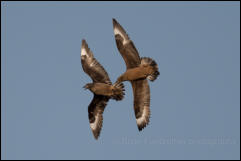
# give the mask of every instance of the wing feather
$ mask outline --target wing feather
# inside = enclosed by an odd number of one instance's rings
[[[136,119],[137,125],[140,132],[143,128],[144,128],[149,124],[150,114],[150,90],[148,82],[148,80],[144,79],[140,80],[131,81],[131,83],[133,88],[134,104],[134,108]]]
[[[139,66],[141,62],[139,54],[134,44],[129,38],[122,26],[114,19],[113,20],[113,25],[115,37],[117,47],[123,58],[126,64],[127,69],[132,68]]]
[[[108,101],[109,101],[109,97],[98,95],[94,94],[94,96],[89,106],[88,107],[88,113],[90,126],[93,134],[96,140],[97,140],[100,134],[102,128],[103,120],[103,113]]]
[[[101,64],[95,59],[93,54],[91,50],[89,49],[88,45],[85,40],[82,40],[81,53],[81,59],[82,67],[85,73],[89,75],[95,84],[96,83],[104,83],[111,84],[110,78],[109,78],[108,74]]]

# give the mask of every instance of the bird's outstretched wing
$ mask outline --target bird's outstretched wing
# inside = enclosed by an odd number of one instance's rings
[[[103,120],[103,115],[102,115],[106,106],[108,101],[109,101],[109,97],[105,96],[98,95],[94,94],[94,96],[89,106],[88,107],[88,114],[90,126],[93,134],[96,140],[97,140],[100,134],[102,128]]]
[[[139,131],[140,131],[149,123],[150,113],[150,90],[148,82],[146,79],[143,79],[139,80],[131,81],[132,86],[133,90],[134,100],[134,108],[137,124]],[[132,42],[127,34],[121,25],[114,19],[113,20],[113,26],[115,37],[117,47],[123,58],[126,64],[127,69],[138,67],[140,65],[141,61],[140,57],[136,48],[135,47],[134,43]]]
[[[148,125],[150,116],[150,90],[149,86],[148,81],[147,79],[141,79],[143,80],[139,80],[131,81],[132,86],[133,90],[134,100],[134,110],[137,124],[139,131],[140,131]]]
[[[95,84],[96,83],[104,83],[111,84],[110,78],[109,78],[108,74],[100,63],[95,59],[93,54],[91,50],[89,49],[88,45],[85,40],[82,40],[81,53],[81,59],[82,67],[85,73],[89,75]]]
[[[113,26],[116,43],[117,47],[123,58],[126,64],[127,69],[136,67],[140,65],[141,61],[139,54],[134,44],[129,38],[122,26],[114,19],[113,20]]]

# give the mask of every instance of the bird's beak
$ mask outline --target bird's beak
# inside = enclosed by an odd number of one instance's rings
[[[87,90],[88,89],[86,84],[84,87],[83,85],[84,90]]]

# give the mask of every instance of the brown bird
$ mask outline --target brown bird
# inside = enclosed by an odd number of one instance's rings
[[[124,87],[123,83],[117,83],[113,85],[112,84],[109,77],[107,73],[100,63],[95,59],[93,54],[89,48],[88,49],[88,45],[85,40],[82,40],[81,53],[81,59],[82,67],[85,73],[89,75],[93,81],[93,83],[89,83],[84,86],[85,89],[89,89],[94,95],[94,96],[91,102],[88,107],[88,113],[90,126],[94,135],[95,139],[98,139],[102,127],[103,121],[103,115],[102,115],[109,99],[114,99],[118,101],[123,99],[124,95]]]
[[[116,83],[119,83],[125,81],[130,81],[132,85],[134,98],[134,110],[136,118],[137,125],[139,130],[140,131],[148,125],[150,116],[150,90],[149,85],[147,79],[153,81],[157,78],[159,74],[158,67],[155,61],[150,58],[146,57],[144,57],[140,58],[139,54],[134,44],[130,39],[121,25],[114,19],[113,20],[113,26],[116,43],[118,49],[124,60],[126,64],[127,69],[125,73],[123,74],[118,78]]]

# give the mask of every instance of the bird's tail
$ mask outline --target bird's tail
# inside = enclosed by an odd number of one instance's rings
[[[123,99],[125,94],[124,92],[125,90],[124,88],[124,84],[122,83],[115,83],[113,86],[113,94],[111,98],[117,100],[115,101],[119,101]]]
[[[144,66],[148,65],[152,67],[152,69],[151,74],[147,76],[147,80],[148,79],[151,81],[157,80],[156,79],[159,75],[160,74],[158,70],[158,66],[156,62],[152,59],[148,57],[142,57],[141,60],[141,65],[146,65]]]

